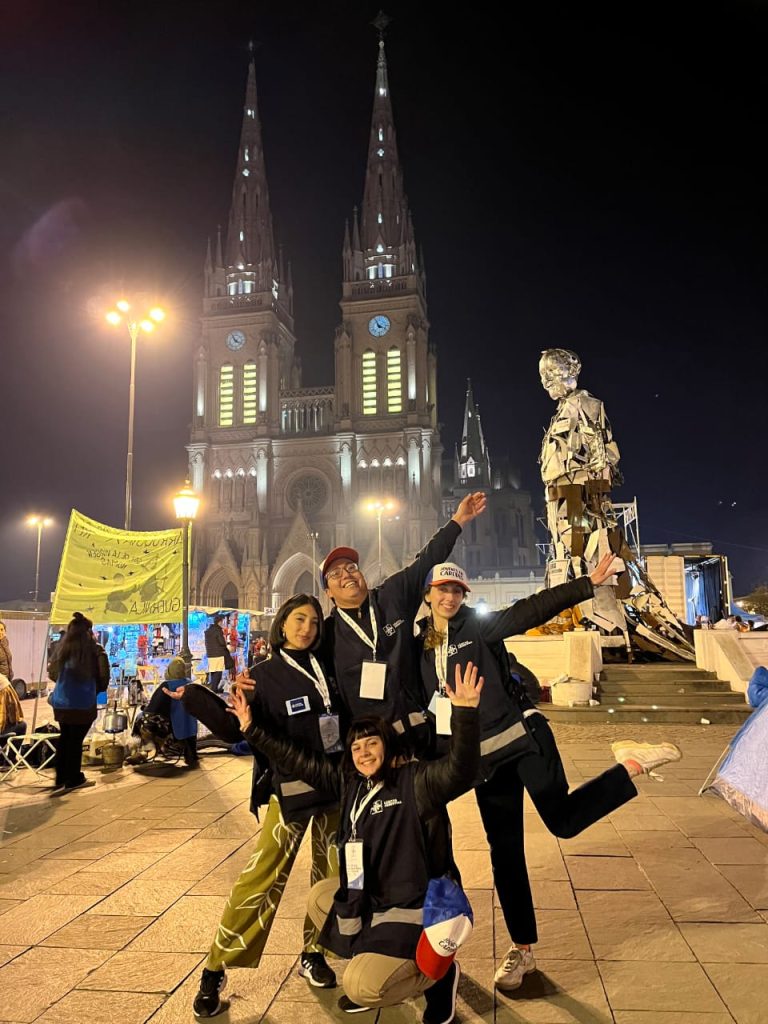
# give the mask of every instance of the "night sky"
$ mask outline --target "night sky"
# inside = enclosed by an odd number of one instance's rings
[[[584,364],[581,384],[603,399],[621,449],[625,499],[638,495],[643,542],[708,541],[729,557],[737,594],[768,578],[766,438],[766,169],[764,155],[768,10],[762,2],[578,5],[572,2],[461,6],[388,3],[387,55],[398,140],[417,237],[425,252],[431,335],[438,345],[440,414],[446,448],[460,433],[466,377],[472,377],[491,454],[511,454],[528,486],[541,493],[535,457],[553,406],[537,380],[539,350],[556,344],[577,350]],[[0,419],[3,441],[0,493],[0,601],[25,597],[33,584],[34,535],[22,522],[28,512],[51,513],[60,525],[44,538],[41,594],[52,589],[69,508],[120,527],[123,517],[129,338],[103,322],[103,313],[121,292],[141,290],[173,310],[167,327],[139,343],[134,527],[173,526],[170,496],[183,481],[206,238],[226,221],[244,100],[248,39],[255,38],[259,102],[276,234],[293,262],[297,330],[306,386],[332,383],[344,221],[362,195],[376,60],[375,3],[115,2],[24,3],[2,5],[0,84]]]

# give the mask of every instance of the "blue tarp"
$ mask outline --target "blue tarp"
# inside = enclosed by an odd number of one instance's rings
[[[768,748],[768,700],[764,700],[761,707],[754,712],[732,740],[728,755],[720,767],[711,788],[751,822],[768,832],[768,760],[765,755]]]

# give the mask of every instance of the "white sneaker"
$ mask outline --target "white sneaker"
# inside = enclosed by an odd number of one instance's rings
[[[494,977],[494,983],[497,988],[503,991],[512,991],[520,987],[526,974],[533,972],[537,969],[535,958],[531,950],[519,948],[513,945],[508,951]]]
[[[631,760],[639,764],[644,773],[658,781],[663,781],[663,777],[656,774],[655,769],[667,763],[679,761],[682,757],[682,752],[676,745],[669,742],[663,742],[658,744],[642,743],[630,740],[624,740],[613,743],[611,748],[617,762],[622,763]]]

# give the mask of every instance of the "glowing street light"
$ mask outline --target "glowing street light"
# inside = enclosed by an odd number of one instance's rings
[[[185,664],[187,678],[191,678],[192,656],[189,647],[189,552],[192,523],[196,516],[200,505],[200,498],[191,488],[189,479],[184,486],[176,495],[173,500],[176,518],[181,522],[183,534],[183,580],[182,601],[183,605],[182,620],[182,645],[181,656]]]
[[[128,451],[127,456],[125,504],[125,529],[129,530],[131,526],[132,500],[133,452],[135,400],[136,345],[140,332],[151,333],[166,317],[165,311],[159,307],[152,307],[140,319],[126,299],[120,299],[115,304],[115,308],[105,314],[106,321],[114,326],[126,325],[131,341],[131,349],[129,399]]]
[[[386,513],[392,513],[396,511],[398,506],[396,502],[390,499],[375,499],[367,502],[365,506],[366,511],[377,516],[378,553],[378,570],[379,580],[383,579],[382,552],[382,516]]]
[[[39,582],[42,531],[53,524],[53,518],[45,517],[38,515],[29,515],[26,520],[26,525],[36,527],[37,531],[36,563],[35,574],[34,601],[35,611],[38,611]]]

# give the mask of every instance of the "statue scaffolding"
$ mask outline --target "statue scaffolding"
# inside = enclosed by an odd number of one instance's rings
[[[613,487],[623,482],[618,466],[620,456],[602,401],[576,386],[582,363],[576,354],[566,349],[554,348],[543,351],[539,365],[542,387],[559,404],[543,439],[540,461],[553,554],[547,564],[547,587],[590,573],[604,554],[611,552],[624,561],[623,571],[606,585],[597,588],[593,599],[578,606],[579,614],[606,635],[622,635],[628,649],[674,654],[686,660],[694,660],[694,648],[685,631],[629,547],[610,496]]]

